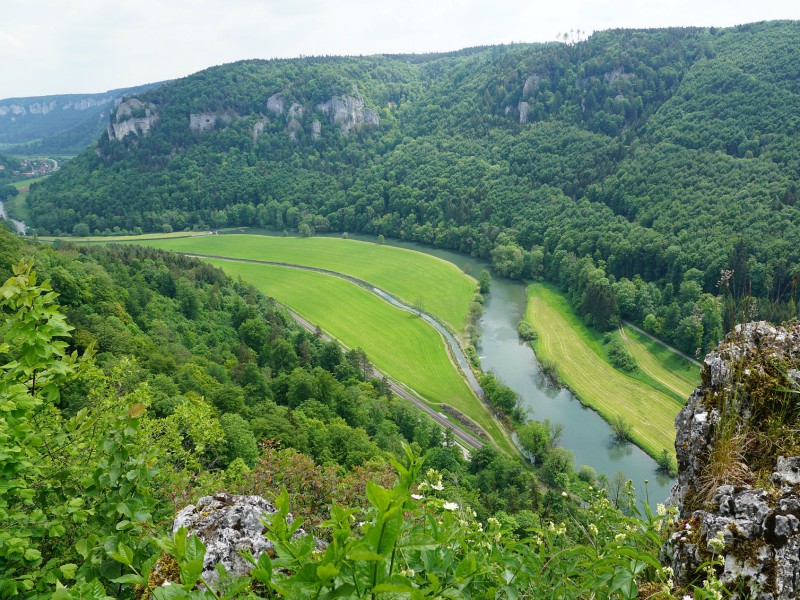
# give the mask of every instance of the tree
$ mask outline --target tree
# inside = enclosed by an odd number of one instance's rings
[[[535,463],[541,464],[549,453],[551,446],[550,441],[551,441],[549,428],[546,424],[536,421],[531,421],[517,427],[518,440],[523,449],[531,455]]]
[[[491,285],[491,273],[485,269],[480,272],[478,282],[479,290],[481,294],[486,294],[490,291]]]

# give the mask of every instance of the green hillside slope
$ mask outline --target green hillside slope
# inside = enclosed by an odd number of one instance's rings
[[[116,110],[99,144],[30,192],[30,219],[41,234],[77,235],[255,226],[304,232],[356,231],[430,243],[491,259],[497,272],[515,278],[544,278],[559,284],[588,323],[605,330],[627,317],[691,354],[706,352],[741,315],[781,320],[797,315],[800,250],[797,244],[798,107],[794,48],[800,43],[800,22],[780,21],[723,29],[612,30],[598,33],[582,43],[524,44],[479,48],[444,54],[250,61],[212,68],[149,92]]]

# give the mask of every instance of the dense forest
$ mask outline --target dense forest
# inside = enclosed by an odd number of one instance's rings
[[[637,513],[629,483],[597,477],[590,468],[574,473],[569,453],[558,447],[559,427],[533,421],[519,428],[520,440],[536,460],[536,470],[486,445],[467,458],[440,427],[390,391],[384,381],[368,378],[369,358],[358,349],[347,352],[300,327],[271,299],[198,260],[141,247],[119,246],[80,248],[64,242],[43,248],[0,230],[0,435],[0,597],[77,599],[142,598],[150,588],[154,598],[366,598],[399,593],[409,597],[550,597],[551,591],[569,597],[636,597],[640,590],[670,598],[671,573],[656,560],[671,513]],[[278,509],[267,530],[276,552],[263,555],[245,580],[222,579],[211,587],[201,576],[204,546],[197,538],[168,532],[176,510],[220,490],[269,498]],[[157,562],[169,558],[177,566],[172,585],[160,587]],[[300,524],[318,539],[293,535]],[[716,597],[698,588],[694,598]]]
[[[444,54],[250,61],[212,68],[146,93],[116,111],[99,143],[30,192],[31,223],[40,233],[58,236],[250,226],[318,232],[364,232],[433,244],[492,259],[497,273],[516,278],[544,278],[559,283],[588,323],[604,330],[627,318],[692,354],[704,354],[730,325],[747,315],[780,321],[797,315],[800,223],[798,204],[800,99],[798,86],[800,23],[784,21],[734,27],[603,31],[577,43],[522,44],[475,48]]]

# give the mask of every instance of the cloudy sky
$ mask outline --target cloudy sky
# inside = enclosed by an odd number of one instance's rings
[[[793,0],[509,0],[222,0],[1,0],[0,11],[0,99],[61,93],[88,93],[181,77],[213,65],[249,58],[294,57],[302,55],[395,53],[449,50],[484,44],[554,41],[559,34],[573,30],[590,32],[609,28],[658,27],[685,25],[726,26],[768,19],[800,19],[800,2]]]

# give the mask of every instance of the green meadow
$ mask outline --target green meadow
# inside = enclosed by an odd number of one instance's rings
[[[348,275],[367,281],[412,305],[422,302],[424,311],[444,322],[453,332],[460,334],[464,331],[470,303],[476,290],[476,281],[450,263],[432,256],[410,250],[358,241],[324,237],[299,238],[236,234],[151,240],[144,242],[151,246],[185,253],[210,255],[277,262],[321,268]]]
[[[527,317],[539,335],[535,346],[537,356],[555,362],[562,382],[572,390],[582,403],[592,408],[609,421],[621,416],[630,424],[633,441],[655,458],[666,448],[674,455],[674,419],[681,405],[674,396],[619,371],[608,363],[600,346],[599,335],[589,330],[574,312],[566,299],[554,286],[538,283],[529,285]]]
[[[239,277],[293,310],[350,348],[361,347],[377,368],[411,388],[432,404],[446,403],[454,407],[481,425],[498,444],[507,449],[508,445],[498,425],[469,388],[449,356],[444,342],[438,332],[423,320],[409,312],[398,309],[363,288],[337,277],[293,268],[211,259],[205,261],[223,269],[231,277]]]
[[[681,399],[681,403],[685,403],[693,391],[700,383],[700,367],[694,364],[655,341],[629,327],[625,326],[621,329],[621,338],[627,349],[633,356],[642,372],[646,374],[675,395]]]

